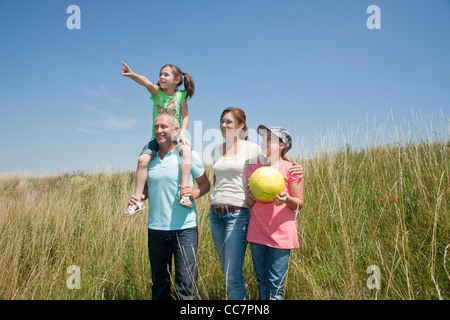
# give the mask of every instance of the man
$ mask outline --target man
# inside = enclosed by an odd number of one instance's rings
[[[175,263],[175,286],[177,299],[198,299],[197,292],[198,265],[197,260],[198,237],[196,208],[194,201],[191,208],[182,206],[176,198],[180,182],[180,164],[182,158],[174,142],[179,131],[179,126],[176,118],[168,114],[161,114],[154,121],[155,137],[159,145],[158,155],[148,164],[147,185],[149,200],[148,225],[148,244],[153,284],[152,289],[152,300],[167,300],[171,299],[170,273],[173,255]],[[189,181],[189,185],[180,190],[180,196],[187,196],[192,201],[202,196],[210,190],[210,183],[198,155],[192,151],[191,174]],[[132,196],[130,203],[136,203],[138,199]],[[193,178],[197,183],[197,187],[193,189]]]

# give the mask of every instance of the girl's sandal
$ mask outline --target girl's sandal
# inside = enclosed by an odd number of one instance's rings
[[[192,203],[189,198],[190,197],[184,197],[180,199],[180,204],[183,206],[190,208],[192,208]]]
[[[181,205],[185,207],[192,208],[192,203],[189,198],[190,197],[182,197],[181,199],[181,194],[179,190],[176,197],[180,202],[180,206]]]
[[[135,210],[133,207],[135,205],[129,205],[127,209],[123,214],[122,212],[122,216],[124,216],[128,217],[134,215],[136,213],[145,209],[145,206],[143,206],[143,201],[141,201],[136,203],[137,207]]]

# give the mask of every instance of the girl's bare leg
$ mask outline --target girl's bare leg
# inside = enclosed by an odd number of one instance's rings
[[[136,175],[135,189],[134,196],[139,199],[142,199],[142,197],[145,185],[147,178],[147,168],[148,164],[152,158],[154,156],[152,156],[148,154],[143,154],[139,156],[138,160],[138,164],[137,168]],[[134,210],[138,209],[137,205],[133,205],[130,207]],[[126,211],[124,213],[126,216]]]
[[[192,152],[190,147],[188,146],[183,145],[180,149],[180,151],[182,155],[182,160],[180,165],[181,185],[182,187],[188,185],[191,169],[191,158]],[[188,197],[184,198],[181,195],[180,199],[180,203],[181,205],[190,207],[193,205],[192,204]]]

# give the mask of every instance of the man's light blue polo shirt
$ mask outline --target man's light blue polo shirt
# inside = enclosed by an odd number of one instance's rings
[[[181,184],[180,165],[182,158],[180,153],[175,148],[162,159],[161,159],[158,154],[150,161],[147,168],[148,172],[147,177],[149,201],[148,224],[148,229],[159,230],[178,230],[185,229],[197,226],[197,217],[195,204],[192,200],[192,208],[182,206],[176,198],[177,194],[180,189],[177,187]],[[192,150],[191,173],[189,180],[189,185],[193,186],[194,178],[199,178],[205,173],[204,168],[198,154]]]

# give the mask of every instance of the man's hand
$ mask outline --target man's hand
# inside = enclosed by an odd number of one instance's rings
[[[183,186],[179,185],[180,191],[180,196],[183,197],[189,197],[191,201],[197,199],[207,193],[210,189],[210,182],[205,172],[203,175],[198,178],[194,178],[197,183],[197,187],[194,189],[189,185]]]
[[[180,193],[181,197],[189,197],[190,200],[195,200],[194,197],[193,190],[191,186],[189,185],[183,186],[179,185],[178,187],[180,188]]]

